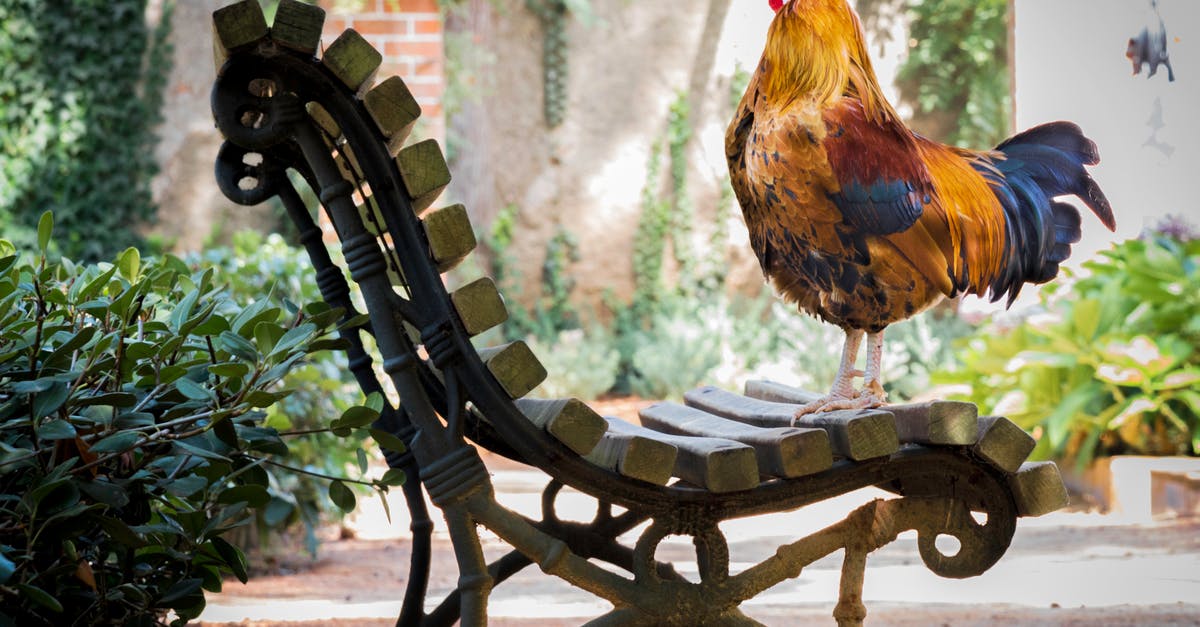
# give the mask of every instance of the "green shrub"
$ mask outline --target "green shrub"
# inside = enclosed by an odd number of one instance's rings
[[[550,343],[544,343],[535,338],[528,339],[530,347],[548,372],[547,379],[534,391],[537,395],[546,398],[577,398],[587,400],[595,399],[609,392],[616,382],[619,359],[619,354],[613,345],[613,336],[600,325],[586,329],[577,329],[560,332]]]
[[[134,248],[121,253],[114,264],[82,265],[18,256],[10,243],[0,241],[0,616],[0,624],[41,625],[96,624],[119,625],[163,624],[173,611],[178,625],[198,615],[204,606],[204,591],[219,591],[225,573],[246,580],[247,565],[241,549],[222,537],[247,522],[256,508],[271,511],[277,502],[268,489],[273,477],[287,467],[288,447],[276,429],[262,425],[264,411],[290,394],[279,382],[309,355],[340,343],[326,338],[341,313],[319,304],[285,312],[263,299],[243,308],[215,284],[212,269],[193,270],[175,256],[143,260]],[[373,421],[382,405],[377,397],[372,407],[352,407],[326,427],[346,431],[360,430]],[[330,495],[343,508],[353,507],[354,497],[342,480],[329,483]],[[38,247],[45,252],[51,236],[48,213],[38,227]],[[400,478],[392,473],[374,484],[381,489]]]
[[[1049,287],[1042,292],[1045,312],[1012,329],[993,324],[969,340],[963,356],[963,367],[940,376],[943,381],[970,385],[969,398],[987,411],[1005,414],[1040,436],[1037,455],[1073,459],[1082,466],[1097,455],[1128,454],[1168,455],[1200,453],[1200,286],[1200,239],[1183,240],[1158,233],[1121,243],[1084,266],[1090,275],[1069,286]]]
[[[298,363],[284,375],[281,384],[293,392],[265,410],[264,425],[285,432],[307,434],[289,441],[290,464],[332,475],[340,475],[351,471],[365,455],[380,457],[372,442],[359,434],[355,437],[338,437],[323,428],[331,416],[338,416],[360,401],[361,392],[351,374],[344,351],[321,351]],[[214,269],[214,282],[224,285],[231,299],[238,302],[264,300],[280,311],[296,305],[292,303],[313,303],[321,300],[310,261],[302,249],[289,246],[280,235],[247,231],[234,234],[230,246],[210,248],[188,259],[189,265]],[[316,529],[323,520],[340,516],[341,512],[328,497],[323,483],[301,474],[289,473],[274,477],[269,489],[274,507],[256,512],[255,529],[263,549],[271,550],[270,540],[296,523],[302,524],[305,541],[310,554],[316,551]]]

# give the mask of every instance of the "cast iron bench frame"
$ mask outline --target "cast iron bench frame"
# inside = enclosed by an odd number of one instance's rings
[[[861,597],[866,555],[908,530],[917,530],[919,555],[930,570],[945,577],[974,577],[991,567],[1007,550],[1019,515],[1039,515],[1066,505],[1065,489],[1053,463],[1025,463],[1034,440],[1006,418],[978,418],[974,405],[940,402],[820,415],[793,427],[789,417],[806,393],[767,382],[751,383],[743,396],[708,387],[692,391],[681,405],[661,403],[642,412],[643,427],[599,416],[578,399],[522,399],[546,374],[523,342],[477,351],[470,338],[502,322],[507,314],[494,284],[485,278],[448,293],[442,276],[475,247],[464,208],[429,209],[450,177],[435,141],[404,145],[420,110],[400,78],[373,81],[382,56],[350,29],[318,54],[324,12],[297,0],[282,0],[273,24],[268,27],[255,0],[244,0],[214,12],[214,45],[218,74],[211,100],[217,126],[227,139],[216,161],[216,179],[230,200],[249,206],[279,195],[309,254],[323,298],[351,318],[358,314],[345,271],[357,286],[370,321],[345,332],[350,369],[365,393],[382,392],[388,382],[402,403],[386,406],[376,426],[403,439],[407,452],[384,451],[389,466],[407,471],[404,493],[412,518],[413,550],[399,625],[485,625],[490,589],[531,563],[615,605],[592,624],[759,624],[739,611],[739,603],[791,577],[819,558],[844,548],[840,598],[833,613],[839,624],[860,625],[866,613]],[[725,520],[793,509],[868,486],[879,486],[900,496],[855,508],[843,521],[780,547],[774,555],[738,573],[730,573],[729,547],[717,523]],[[497,504],[487,469],[469,441],[547,473],[541,520],[532,520]],[[457,589],[429,613],[425,609],[433,530],[423,493],[444,513],[460,576]],[[315,192],[338,236],[345,269],[334,262],[319,226],[284,172],[294,169]],[[696,548],[700,582],[689,581],[654,554],[667,535],[691,536]],[[599,501],[596,518],[587,524],[559,519],[555,499],[566,485]],[[515,549],[489,565],[484,558],[476,525],[487,527]],[[939,534],[957,537],[961,549],[946,556],[934,544]],[[650,520],[632,547],[618,537]],[[630,576],[599,566],[597,560],[616,566]]]

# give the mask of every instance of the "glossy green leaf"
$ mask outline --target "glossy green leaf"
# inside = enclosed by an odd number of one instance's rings
[[[330,483],[328,490],[329,499],[340,509],[345,512],[351,511],[355,508],[356,502],[356,498],[353,492],[341,481],[335,480]]]
[[[369,432],[373,439],[384,449],[399,453],[404,453],[407,449],[402,440],[396,436],[380,429],[369,429]]]
[[[245,556],[241,550],[227,541],[219,537],[214,537],[210,541],[217,553],[234,574],[244,585],[248,580],[248,570]]]
[[[77,434],[75,427],[68,420],[59,419],[45,421],[38,427],[37,434],[40,439],[47,440],[60,440],[73,439]]]
[[[221,332],[219,336],[223,348],[231,354],[245,361],[253,363],[258,361],[259,355],[257,350],[254,344],[237,334],[231,331]]]
[[[284,336],[286,332],[283,326],[273,321],[263,321],[257,323],[254,327],[254,336],[258,351],[262,354],[267,355],[271,354],[274,350],[277,342]]]
[[[42,213],[39,219],[37,228],[38,246],[39,250],[45,253],[48,249],[53,232],[54,219],[51,211],[47,210]]]
[[[31,406],[32,417],[36,420],[52,414],[60,409],[66,401],[69,395],[69,388],[66,382],[56,381],[48,390],[39,393],[34,396]]]
[[[379,417],[379,412],[364,406],[352,406],[344,411],[340,418],[333,422],[332,426],[336,428],[348,428],[352,429],[365,427],[371,425]]]
[[[397,468],[389,468],[384,474],[379,482],[389,486],[400,486],[404,484],[407,479],[405,471]]]
[[[141,261],[140,254],[137,248],[129,247],[118,256],[116,264],[121,275],[127,280],[131,282],[136,282],[140,279]]]
[[[109,453],[122,452],[133,447],[142,439],[139,433],[133,432],[119,432],[102,439],[91,446],[90,451],[97,454],[102,453]]]
[[[268,504],[270,497],[265,487],[258,485],[247,484],[228,488],[222,491],[218,496],[218,502],[225,504],[233,504],[243,502],[247,504],[251,507],[259,508]]]
[[[0,553],[0,585],[4,585],[10,580],[16,569],[15,563],[2,553]]]
[[[14,587],[21,595],[33,602],[55,613],[62,613],[63,607],[59,601],[50,593],[34,585],[25,583],[18,583]]]
[[[168,493],[180,497],[189,497],[204,489],[208,486],[208,481],[200,476],[192,475],[179,477],[165,484],[165,488]]]
[[[182,378],[174,383],[179,392],[189,399],[203,401],[211,401],[215,400],[215,394],[208,388],[187,378]]]

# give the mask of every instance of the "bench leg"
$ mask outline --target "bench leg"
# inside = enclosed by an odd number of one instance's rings
[[[461,594],[460,618],[462,627],[483,627],[487,625],[487,603],[494,581],[488,572],[479,537],[476,524],[465,505],[455,504],[445,508],[444,513],[459,569],[458,589]]]
[[[839,601],[834,610],[833,615],[839,627],[861,627],[866,616],[866,608],[863,602],[862,592],[865,572],[866,560],[869,549],[859,546],[850,545],[846,547],[842,567]]]

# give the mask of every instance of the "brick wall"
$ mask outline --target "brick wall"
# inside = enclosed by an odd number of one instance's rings
[[[352,28],[365,37],[384,57],[377,81],[396,74],[403,79],[422,108],[422,120],[413,139],[435,138],[444,143],[445,126],[442,105],[444,86],[444,61],[442,25],[436,0],[360,0],[356,2],[320,0],[327,13],[323,43],[326,47],[345,29]]]

